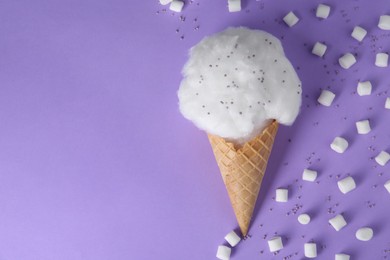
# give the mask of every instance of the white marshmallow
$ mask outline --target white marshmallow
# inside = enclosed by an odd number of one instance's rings
[[[183,8],[184,4],[185,3],[179,0],[172,0],[172,1],[169,8],[172,11],[177,12],[181,12]]]
[[[328,221],[333,227],[336,231],[338,231],[342,229],[343,227],[347,225],[347,223],[344,218],[341,214],[340,214],[336,216]]]
[[[330,12],[330,6],[322,4],[319,4],[316,11],[316,17],[325,19],[329,16]]]
[[[381,151],[375,158],[375,160],[378,164],[382,166],[386,165],[386,164],[390,159],[390,154],[385,151]]]
[[[379,20],[378,27],[383,30],[390,30],[390,15],[382,15]]]
[[[316,42],[314,46],[313,45],[312,54],[316,55],[320,57],[324,57],[323,56],[325,53],[327,49],[327,46],[326,45],[319,42]]]
[[[288,200],[288,191],[287,189],[283,189],[279,188],[281,189],[276,189],[276,196],[275,200],[278,202],[287,202]]]
[[[390,193],[390,180],[388,180],[384,185],[384,186],[389,193]]]
[[[310,258],[316,258],[317,256],[317,247],[316,243],[305,243],[304,246],[304,253],[305,257]]]
[[[388,65],[388,61],[389,55],[386,53],[377,53],[376,56],[375,65],[378,67],[387,67]]]
[[[333,150],[338,153],[344,153],[345,151],[348,147],[348,141],[345,139],[341,137],[335,137],[335,138],[331,144],[330,146],[332,150]]]
[[[321,94],[317,100],[321,105],[327,106],[329,107],[332,103],[335,97],[335,94],[333,92],[326,90],[322,90]]]
[[[390,97],[387,97],[385,104],[385,107],[386,109],[390,109]]]
[[[302,176],[302,179],[306,181],[314,182],[316,180],[317,176],[317,171],[312,170],[308,169],[304,169]]]
[[[272,238],[273,239],[268,240],[268,244],[270,252],[275,252],[280,250],[283,249],[283,245],[282,240],[280,236],[276,236]]]
[[[172,2],[172,0],[159,0],[160,4],[162,5],[166,5]]]
[[[290,12],[285,16],[284,15],[283,21],[290,27],[294,26],[297,22],[298,24],[299,19],[292,11]]]
[[[232,247],[234,247],[240,242],[241,238],[234,232],[236,231],[231,231],[231,232],[227,234],[224,238],[229,244]]]
[[[231,248],[230,248],[226,246],[221,245],[217,247],[219,248],[218,249],[217,252],[216,257],[221,260],[229,260],[230,258],[231,252]]]
[[[361,120],[363,121],[358,121],[356,122],[356,126],[358,134],[366,134],[370,132],[371,130],[370,123],[369,125],[369,120]]]
[[[351,36],[355,39],[360,42],[364,39],[367,34],[367,31],[363,28],[359,26],[355,26],[352,32]]]
[[[237,12],[241,11],[241,0],[228,0],[228,8],[229,12]]]
[[[355,189],[356,188],[356,184],[353,178],[349,176],[337,182],[339,188],[342,193],[345,194]]]
[[[345,254],[341,253],[340,254],[336,254],[335,256],[335,260],[350,260],[350,255]]]
[[[306,225],[310,223],[311,219],[309,215],[307,214],[300,214],[298,217],[298,222],[303,225]]]
[[[366,81],[362,82],[358,82],[357,91],[357,92],[359,96],[363,96],[370,95],[372,90],[372,85],[370,81]]]
[[[338,60],[341,67],[345,69],[349,69],[350,67],[356,63],[356,59],[354,55],[350,53],[346,53],[346,54],[339,58],[339,60]]]
[[[373,235],[373,230],[371,228],[367,227],[363,227],[363,228],[358,229],[355,234],[357,239],[361,241],[368,241],[372,239]]]

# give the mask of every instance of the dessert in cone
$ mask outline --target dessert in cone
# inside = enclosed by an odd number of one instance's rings
[[[266,170],[268,159],[270,155],[278,127],[277,121],[273,121],[257,136],[250,141],[246,142],[243,146],[236,148],[233,143],[229,142],[225,139],[214,135],[209,134],[208,137],[211,145],[225,185],[240,228],[243,236],[247,235],[250,223],[263,178]]]

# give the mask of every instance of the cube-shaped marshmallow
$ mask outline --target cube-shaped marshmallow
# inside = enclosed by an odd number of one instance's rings
[[[185,3],[179,0],[172,0],[172,1],[169,8],[170,8],[171,11],[177,12],[181,12],[183,8],[184,4]]]
[[[343,194],[345,194],[355,189],[356,188],[356,184],[353,178],[349,176],[337,182],[338,186],[338,187]]]
[[[226,235],[224,239],[228,242],[231,247],[234,247],[240,242],[241,238],[234,232],[236,231],[232,231]]]
[[[228,0],[228,8],[229,12],[237,12],[241,11],[241,0]]]
[[[363,241],[368,241],[372,239],[373,235],[373,229],[369,227],[363,227],[359,229],[358,229],[355,235],[358,240]]]
[[[316,258],[317,256],[317,247],[316,243],[305,243],[304,246],[304,253],[305,257],[310,258]]]
[[[316,17],[324,19],[328,18],[331,9],[330,6],[323,4],[319,4],[316,11]]]
[[[329,107],[332,103],[335,97],[335,94],[332,92],[328,90],[322,90],[322,91],[318,99],[317,100],[321,105]]]
[[[297,22],[298,24],[299,19],[292,11],[290,12],[285,16],[284,15],[283,21],[290,27],[294,26]]]
[[[172,2],[172,0],[159,0],[160,4],[162,5],[166,5]]]
[[[325,44],[318,42],[317,41],[313,47],[312,52],[312,54],[316,55],[320,57],[324,57],[323,56],[325,53],[327,49],[327,46]]]
[[[390,154],[385,151],[381,151],[375,158],[375,160],[379,165],[383,166],[387,164],[387,163],[390,159]]]
[[[311,218],[308,214],[304,213],[305,214],[300,214],[298,217],[298,222],[303,225],[306,225],[310,223],[311,219]]]
[[[360,42],[364,39],[367,34],[367,31],[363,28],[359,26],[355,26],[352,32],[351,36],[355,39]]]
[[[231,248],[230,248],[226,246],[221,245],[217,247],[219,248],[218,249],[217,252],[216,257],[221,260],[229,260],[230,258],[231,252]]]
[[[302,176],[302,179],[306,181],[314,182],[316,180],[317,176],[317,171],[312,170],[308,169],[304,169]]]
[[[361,120],[363,121],[358,121],[356,122],[356,126],[358,134],[366,134],[370,132],[371,130],[371,129],[370,125],[369,120]]]
[[[385,103],[385,107],[386,109],[390,109],[390,97],[387,97]]]
[[[357,91],[358,95],[361,96],[371,95],[372,89],[372,85],[370,81],[365,81],[363,82],[358,82]]]
[[[288,191],[287,189],[279,188],[281,189],[276,189],[276,195],[275,200],[278,202],[287,202],[288,200]]]
[[[272,238],[273,239],[268,240],[268,244],[270,252],[275,252],[280,250],[283,249],[283,245],[282,240],[280,236],[276,236]]]
[[[347,53],[340,57],[338,61],[339,61],[340,66],[345,69],[349,69],[350,67],[356,63],[356,59],[354,55],[350,53]]]
[[[332,150],[333,150],[338,153],[344,153],[345,151],[348,147],[348,141],[344,138],[340,137],[336,137],[333,141],[330,146]]]
[[[335,255],[335,260],[350,260],[350,255],[345,254],[341,253]]]
[[[378,27],[383,30],[390,30],[390,15],[382,15],[379,20]]]
[[[389,193],[390,193],[390,180],[388,180],[384,185],[384,186]]]
[[[378,53],[376,54],[375,65],[378,67],[387,67],[388,65],[388,61],[389,55],[386,53]]]
[[[333,218],[329,219],[329,224],[331,224],[333,228],[337,231],[341,230],[343,227],[347,225],[347,223],[344,218],[340,213],[339,215],[338,215]]]

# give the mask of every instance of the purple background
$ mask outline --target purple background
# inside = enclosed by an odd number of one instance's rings
[[[313,240],[318,243],[319,259],[333,259],[335,253],[344,252],[352,255],[352,259],[390,259],[390,216],[390,196],[382,186],[390,177],[389,164],[384,167],[378,166],[373,159],[382,149],[390,152],[390,110],[384,110],[384,103],[390,89],[389,68],[374,67],[375,53],[390,50],[390,33],[376,28],[379,16],[390,12],[390,6],[387,0],[326,1],[332,8],[330,18],[321,21],[314,16],[316,6],[323,1],[283,0],[243,1],[243,11],[228,14],[225,0],[188,0],[182,14],[174,14],[156,1],[106,0],[6,0],[0,2],[0,260],[43,260],[214,259],[218,244],[224,243],[223,237],[237,225],[206,135],[183,118],[178,111],[176,94],[181,78],[180,71],[186,60],[188,49],[205,36],[232,26],[245,26],[269,31],[282,40],[287,55],[296,69],[303,83],[303,100],[302,111],[294,126],[280,128],[255,212],[249,238],[234,248],[232,259],[303,259],[303,243]],[[348,175],[354,176],[358,187],[354,192],[344,195],[337,189],[337,180]],[[330,150],[329,145],[335,136],[345,136],[350,142],[350,148],[341,156]],[[358,63],[347,72],[337,65],[338,57],[349,50],[357,55]],[[276,255],[269,253],[266,240],[276,233],[283,237],[285,248]],[[319,106],[316,100],[322,89],[330,89],[338,95],[330,108]],[[376,235],[369,243],[355,240],[355,231],[361,226],[372,226]],[[372,96],[360,97],[355,93],[358,80],[371,80],[374,90]],[[337,233],[326,221],[339,213],[343,213],[349,225]],[[306,166],[319,171],[318,183],[301,182],[301,173]],[[357,135],[354,122],[370,118],[373,130],[368,135]],[[274,202],[274,189],[288,186],[290,193],[289,202],[283,204]],[[370,32],[361,44],[349,36],[354,25],[361,25]],[[295,26],[289,29],[280,19],[292,9],[302,20]],[[329,48],[323,59],[310,54],[315,41],[325,42]],[[300,225],[295,218],[304,211],[312,215],[312,222],[306,226]]]

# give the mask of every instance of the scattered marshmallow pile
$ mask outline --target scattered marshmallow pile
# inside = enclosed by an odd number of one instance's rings
[[[241,240],[241,239],[237,234],[235,231],[232,231],[228,233],[224,238],[230,246],[230,247],[223,245],[218,246],[216,257],[221,260],[229,260],[230,258],[232,248],[236,246]]]

